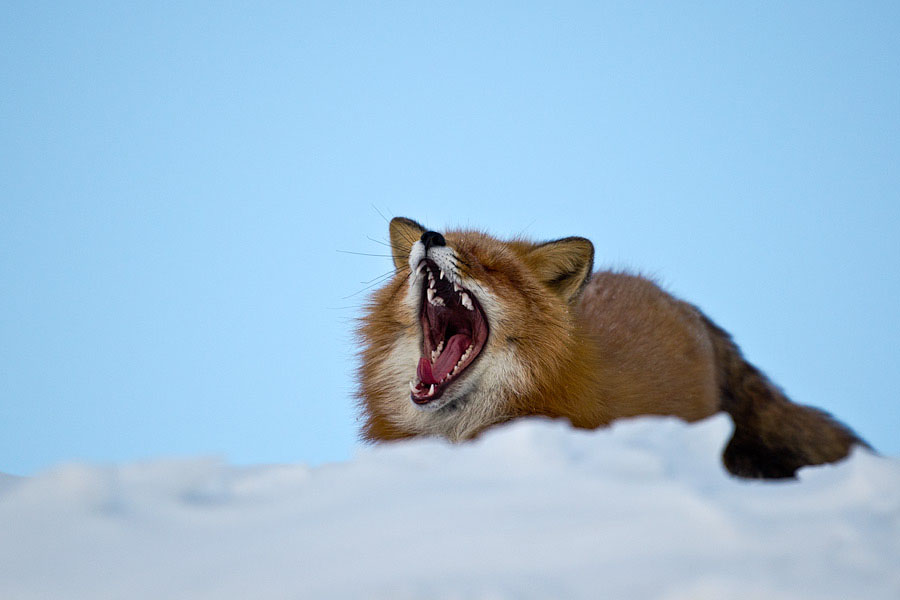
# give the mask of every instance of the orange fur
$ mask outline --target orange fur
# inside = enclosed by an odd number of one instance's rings
[[[567,419],[578,428],[596,428],[623,417],[642,415],[673,415],[692,422],[726,409],[738,426],[724,461],[731,471],[742,476],[788,477],[800,466],[838,460],[861,440],[820,411],[795,405],[742,357],[726,333],[710,322],[698,309],[669,295],[648,279],[623,273],[599,272],[592,275],[593,246],[584,238],[568,238],[538,245],[524,240],[501,241],[478,231],[448,231],[443,236],[447,245],[438,252],[452,253],[452,276],[479,301],[487,317],[490,332],[479,357],[445,391],[447,405],[430,412],[411,403],[408,382],[415,377],[423,346],[421,285],[409,256],[432,256],[434,249],[422,254],[424,228],[409,219],[393,219],[390,230],[397,274],[372,296],[358,330],[362,346],[359,374],[364,438],[376,442],[422,435],[440,435],[456,441],[470,439],[489,427],[518,417],[537,415]],[[785,415],[791,422],[778,423]]]

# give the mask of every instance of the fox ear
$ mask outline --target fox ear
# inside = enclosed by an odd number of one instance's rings
[[[390,221],[389,228],[390,241],[392,249],[393,261],[396,269],[400,269],[408,266],[408,261],[412,245],[421,238],[426,229],[413,220],[402,217],[395,217]]]
[[[568,303],[572,303],[578,296],[592,274],[594,250],[593,244],[589,240],[579,237],[570,237],[537,245],[527,253],[525,259],[543,283]]]

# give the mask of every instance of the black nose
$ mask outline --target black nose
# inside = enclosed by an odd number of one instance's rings
[[[444,237],[440,233],[432,231],[427,231],[421,235],[421,242],[424,244],[426,252],[431,246],[445,246],[446,244]]]

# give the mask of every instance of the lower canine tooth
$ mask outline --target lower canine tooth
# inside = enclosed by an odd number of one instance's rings
[[[460,296],[462,305],[469,310],[473,310],[473,305],[468,295],[464,292],[460,294]]]
[[[417,391],[417,385],[412,382],[414,381],[410,380],[409,384],[410,390],[414,393],[418,392]]]
[[[431,384],[429,390],[429,395],[433,395],[435,390],[435,385],[433,384]]]

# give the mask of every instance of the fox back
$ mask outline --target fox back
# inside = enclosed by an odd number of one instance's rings
[[[538,244],[520,239],[500,241],[480,231],[431,232],[410,219],[394,218],[389,227],[396,272],[389,282],[372,296],[361,322],[360,402],[364,419],[362,436],[371,441],[387,441],[422,435],[439,435],[454,441],[471,439],[490,426],[525,416],[563,417],[579,428],[597,428],[624,416],[671,415],[693,422],[725,409],[735,421],[735,433],[723,456],[730,472],[747,477],[791,477],[800,466],[840,460],[861,440],[822,411],[794,404],[757,369],[745,361],[730,337],[695,307],[669,295],[648,279],[619,272],[593,272],[593,245],[578,236]]]

